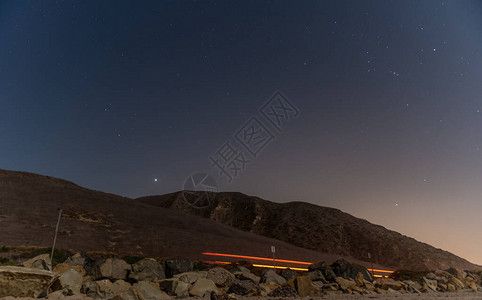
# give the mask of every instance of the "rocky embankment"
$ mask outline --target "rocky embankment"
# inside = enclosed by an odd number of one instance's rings
[[[113,257],[91,259],[88,255],[79,253],[52,267],[48,254],[41,255],[24,262],[21,266],[0,266],[0,297],[25,297],[59,299],[73,295],[80,299],[97,299],[134,300],[194,297],[209,297],[213,299],[234,299],[241,296],[274,297],[311,297],[332,294],[374,295],[379,294],[415,294],[443,292],[477,292],[482,284],[480,274],[457,269],[441,270],[430,272],[395,272],[394,278],[373,278],[365,268],[340,260],[330,265],[321,262],[311,265],[308,272],[299,272],[289,269],[278,270],[254,268],[244,261],[221,266],[210,265],[181,258],[162,259],[139,258],[129,263],[122,259]]]

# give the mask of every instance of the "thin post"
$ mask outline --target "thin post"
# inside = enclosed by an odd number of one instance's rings
[[[371,265],[371,273],[372,277],[374,277],[373,262],[372,258],[371,260],[371,255],[372,254],[368,253],[368,257],[370,261]]]
[[[57,237],[58,229],[59,229],[59,225],[61,218],[62,213],[62,209],[60,209],[57,223],[55,232],[53,244],[50,259],[51,257],[51,262],[53,259],[54,251]]]
[[[271,246],[271,250],[273,254],[273,264],[274,270],[276,273],[276,269],[275,254],[275,246]]]

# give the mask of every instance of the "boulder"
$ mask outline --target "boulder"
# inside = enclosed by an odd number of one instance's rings
[[[410,280],[406,280],[402,282],[405,284],[405,288],[408,292],[413,293],[415,293],[420,294],[421,292],[422,286],[418,283]]]
[[[240,280],[251,280],[253,283],[258,284],[260,283],[261,278],[252,273],[248,272],[249,273],[238,272],[233,274],[236,276],[235,277]]]
[[[355,282],[358,287],[362,287],[366,285],[365,284],[364,278],[362,274],[363,273],[358,272],[358,273],[355,278]]]
[[[234,281],[234,282],[230,287],[228,291],[228,293],[233,293],[239,295],[248,295],[248,294],[253,292],[253,290],[256,290],[257,286],[253,281],[249,280],[240,280],[238,279]]]
[[[123,280],[118,280],[111,284],[110,291],[113,294],[117,294],[125,292],[127,292],[131,289],[132,285],[127,282]]]
[[[206,278],[211,280],[219,287],[229,287],[236,279],[235,275],[234,275],[225,269],[220,267],[210,269],[207,273]]]
[[[297,291],[293,288],[289,286],[282,286],[277,288],[269,294],[267,295],[270,297],[298,297],[298,295]]]
[[[125,280],[127,279],[127,275],[131,270],[131,265],[127,264],[124,260],[116,258],[110,258],[106,259],[101,259],[97,260],[92,268],[91,273],[93,280],[105,279],[116,280],[120,279]]]
[[[283,269],[280,271],[280,275],[288,281],[288,280],[295,279],[298,275],[299,274],[295,271],[289,268],[285,269]]]
[[[112,290],[113,283],[108,279],[101,279],[94,282],[97,284],[98,288],[98,290],[103,297],[109,297],[113,295]]]
[[[478,287],[475,282],[473,282],[473,281],[469,283],[469,287],[472,291],[477,292],[478,292]]]
[[[264,283],[271,282],[281,285],[283,285],[286,281],[286,279],[276,273],[274,270],[270,269],[264,272],[261,277],[261,281]]]
[[[168,295],[150,282],[143,281],[139,281],[132,286],[132,290],[135,294],[139,300],[153,300],[166,299],[170,299],[170,296]]]
[[[328,282],[324,276],[322,272],[323,271],[318,270],[314,270],[306,273],[306,276],[310,278],[310,280],[315,281],[320,281],[324,283],[326,283]],[[335,276],[334,278],[336,278]]]
[[[177,278],[180,282],[181,281],[191,284],[195,283],[199,278],[205,278],[207,274],[207,272],[205,271],[201,271],[197,272],[189,272],[176,274],[173,278]]]
[[[234,274],[235,273],[241,272],[242,273],[250,273],[250,270],[249,269],[245,267],[240,265],[237,265],[231,269],[230,272]]]
[[[72,256],[66,259],[63,263],[70,265],[84,266],[86,262],[86,259],[81,253],[77,253]]]
[[[168,278],[170,279],[165,279],[158,282],[160,288],[168,294],[174,297],[177,286],[179,283],[179,279],[177,278]]]
[[[457,292],[457,291],[456,287],[452,284],[451,283],[447,283],[446,288],[447,291],[450,292]]]
[[[35,269],[51,271],[52,269],[52,265],[51,261],[50,256],[49,254],[44,254],[37,256],[26,261],[22,263],[23,266],[27,268],[31,268]]]
[[[55,290],[66,290],[68,295],[79,294],[82,286],[82,278],[83,280],[82,274],[73,269],[68,269],[68,270],[62,273],[54,283],[52,287]]]
[[[292,279],[287,281],[281,286],[292,286],[290,287],[295,288],[295,282],[294,284],[295,279]]]
[[[0,266],[0,297],[12,296],[15,297],[31,297],[36,298],[46,294],[48,289],[55,279],[55,275],[49,271],[30,268],[7,266]]]
[[[453,284],[457,289],[463,289],[464,287],[464,285],[462,281],[455,277],[451,277],[449,280],[449,283]]]
[[[84,253],[77,253],[72,256],[66,259],[63,263],[70,265],[74,265],[83,267],[87,275],[88,274],[90,273],[95,261],[88,256]]]
[[[88,280],[90,281],[84,281],[81,288],[81,293],[85,294],[90,297],[97,298],[105,297],[105,291],[103,294],[100,290],[100,288],[98,284],[94,281]]]
[[[141,281],[158,282],[166,278],[165,274],[164,267],[154,259],[150,258],[146,258],[132,264],[132,269],[129,275],[129,279],[136,281]]]
[[[261,296],[265,297],[269,294],[276,289],[280,287],[280,285],[270,282],[268,283],[263,283],[259,284],[259,291]]]
[[[425,285],[426,283],[427,288],[433,291],[437,291],[437,281],[435,280],[429,279],[425,277],[423,277],[422,281]]]
[[[133,288],[132,287],[127,291],[118,293],[113,296],[114,297],[109,298],[109,300],[139,300]]]
[[[313,285],[311,281],[308,277],[304,276],[298,276],[294,281],[295,288],[297,291],[299,296],[302,297],[312,297],[317,295],[317,290]]]
[[[189,297],[189,290],[191,285],[185,282],[181,281],[179,281],[174,291],[174,295],[179,298]]]
[[[170,278],[177,274],[182,273],[189,272],[193,270],[193,263],[192,261],[188,259],[178,258],[174,258],[170,259],[165,260],[165,269],[166,277]]]
[[[59,275],[71,269],[76,271],[79,273],[83,276],[86,274],[85,270],[82,266],[76,265],[72,265],[64,263],[60,263],[55,266],[53,270],[53,273]]]
[[[372,282],[376,285],[374,286],[384,290],[388,290],[391,289],[397,291],[401,290],[404,288],[404,284],[402,282],[394,280],[395,279],[389,278],[384,277],[382,278],[378,278]]]
[[[359,271],[363,276],[366,281],[372,282],[373,280],[371,275],[367,269],[361,266],[356,265],[352,264],[347,261],[343,259],[335,261],[331,266],[331,270],[332,269],[334,274],[338,277],[342,277],[346,279],[355,279],[355,278]]]
[[[320,271],[324,278],[324,279],[320,281],[335,282],[336,276],[336,275],[331,268],[326,262],[318,262],[309,266],[309,271]]]
[[[343,291],[343,292],[350,293],[354,290],[356,289],[356,284],[354,280],[352,279],[346,279],[342,277],[336,277],[336,279],[335,280],[339,287],[339,289]]]
[[[209,279],[203,278],[199,278],[189,290],[189,294],[193,296],[203,297],[206,295],[210,295],[212,291],[213,292],[218,295],[218,289],[213,281]]]
[[[460,269],[456,268],[451,268],[446,271],[461,281],[465,280],[464,279],[467,275],[467,273]]]

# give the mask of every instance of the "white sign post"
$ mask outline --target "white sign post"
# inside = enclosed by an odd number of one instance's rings
[[[273,255],[273,264],[274,270],[276,273],[276,269],[275,256],[275,246],[271,246],[271,251]]]

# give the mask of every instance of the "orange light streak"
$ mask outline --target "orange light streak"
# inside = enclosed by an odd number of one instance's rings
[[[218,264],[231,264],[231,262],[215,261],[204,261],[205,263]]]
[[[394,271],[387,270],[375,269],[366,269],[369,271],[374,272],[389,273],[393,273]]]
[[[214,253],[206,252],[202,255],[216,256],[225,257],[237,258],[241,258],[255,260],[270,261],[274,260],[271,258],[267,258],[251,256],[237,255],[232,254]],[[290,260],[276,259],[276,262],[287,263],[299,264],[306,265],[311,265],[311,262],[306,262]],[[388,273],[390,274],[394,272],[390,270],[374,269],[366,269],[371,272]],[[305,271],[309,269],[278,266],[275,267],[281,269],[290,268],[294,270]],[[211,263],[230,264],[230,262],[212,261],[205,261]],[[260,267],[273,268],[273,266],[267,265],[257,265],[253,264],[254,267]],[[382,275],[374,275],[374,277],[385,277]]]
[[[279,266],[274,267],[277,269],[285,269],[289,268],[293,270],[302,271],[308,271],[308,269],[302,268],[289,267]],[[254,264],[251,266],[256,267],[268,268],[272,268],[275,266],[269,265],[262,265]]]
[[[268,258],[249,256],[238,255],[228,254],[214,253],[210,253],[206,252],[208,253],[202,253],[203,255],[218,256],[227,257],[238,258],[242,258],[255,260],[272,261],[273,261],[273,258]],[[280,262],[298,264],[309,265],[313,264],[311,262],[307,262],[297,261],[290,260],[276,259],[276,262]]]

